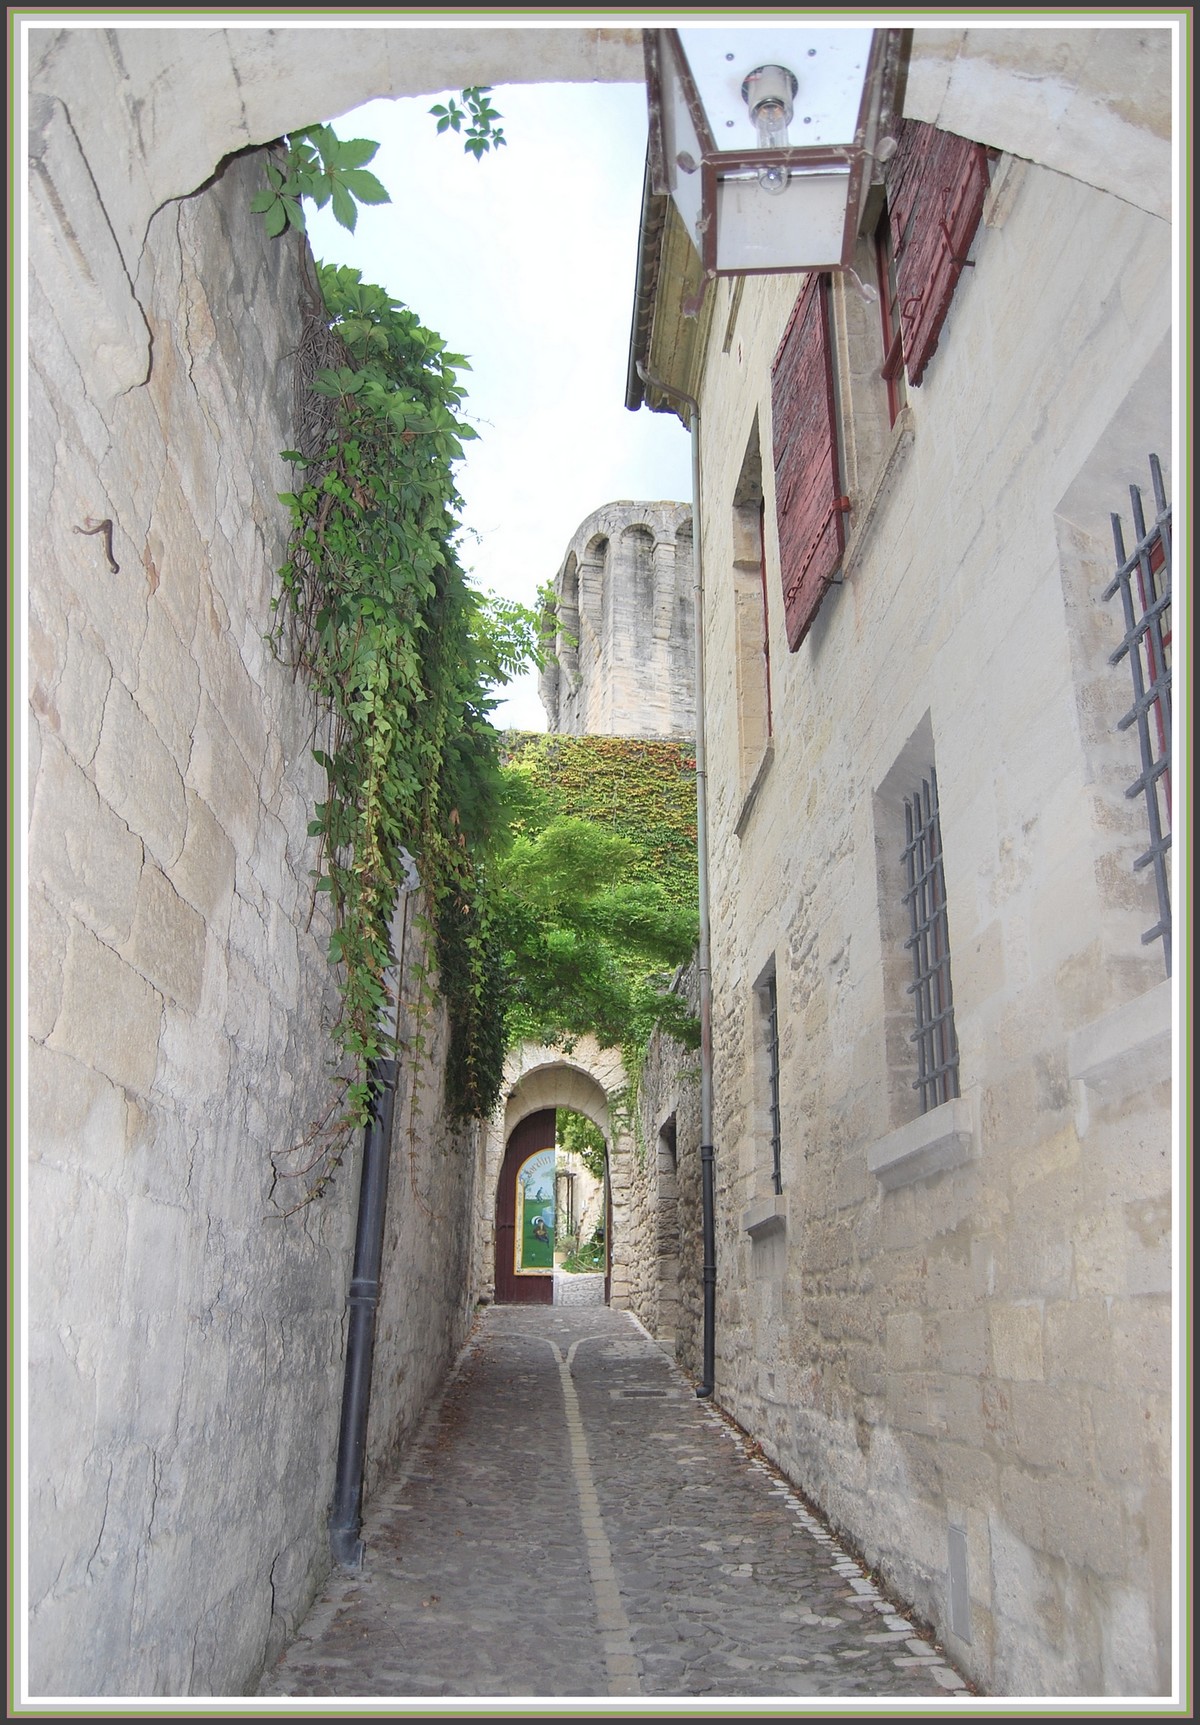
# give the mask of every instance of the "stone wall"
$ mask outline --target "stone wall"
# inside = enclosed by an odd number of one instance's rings
[[[673,1349],[680,1366],[696,1380],[703,1376],[702,1283],[703,1253],[700,1156],[701,1137],[700,1054],[656,1031],[647,1050],[639,1091],[641,1252],[643,1267],[641,1305],[634,1310],[650,1332]],[[682,972],[676,984],[695,1014],[698,1009],[698,979],[695,962]]]
[[[325,1521],[335,1467],[358,1148],[323,1201],[297,1210],[296,1145],[328,1102],[336,995],[325,953],[328,925],[312,890],[317,855],[306,828],[323,780],[310,755],[320,725],[303,685],[267,644],[287,522],[275,496],[289,481],[276,452],[292,445],[293,357],[301,330],[297,241],[269,242],[247,207],[262,175],[258,159],[234,159],[208,190],[159,209],[127,274],[65,108],[48,98],[35,104],[31,222],[29,499],[28,1181],[30,1689],[44,1695],[242,1693],[305,1608],[328,1563]],[[404,1435],[462,1338],[472,1157],[423,1104],[414,1135],[398,1139],[370,1472]],[[111,521],[111,539],[75,530]]]
[[[551,732],[570,735],[682,738],[694,737],[694,578],[690,504],[621,501],[605,505],[588,516],[572,538],[554,582],[557,631],[555,653],[540,676],[540,692]]]
[[[1147,453],[1171,450],[1170,227],[1156,216],[1048,170],[1003,161],[929,373],[893,429],[870,421],[886,410],[855,355],[878,336],[878,317],[838,284],[834,293],[841,399],[859,456],[844,571],[795,654],[784,635],[770,441],[772,360],[796,294],[795,280],[747,280],[738,309],[722,283],[713,323],[726,345],[709,354],[702,393],[704,475],[718,1230],[717,1396],[906,1599],[929,1618],[958,1664],[993,1694],[1160,1694],[1170,1685],[1171,1269],[1170,993],[1160,947],[1140,943],[1156,916],[1151,883],[1133,870],[1142,811],[1123,794],[1136,774],[1136,746],[1113,729],[1131,699],[1127,668],[1108,665],[1121,620],[1099,597],[1113,566],[1108,510],[1128,510],[1128,484],[1148,485]],[[938,774],[962,1097],[917,1119],[905,1075],[904,954],[893,882],[904,837],[892,828],[896,779],[918,759]],[[762,434],[773,728],[750,737],[739,720],[760,667],[738,647],[739,476]],[[772,1192],[763,988],[773,973],[779,999],[783,1193]]]

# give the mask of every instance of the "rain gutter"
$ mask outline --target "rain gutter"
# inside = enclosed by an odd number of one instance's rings
[[[333,1501],[329,1522],[332,1557],[341,1567],[356,1570],[362,1567],[364,1547],[361,1535],[363,1489],[376,1321],[380,1293],[394,1106],[399,1063],[394,1057],[375,1060],[370,1067],[371,1113],[364,1132],[353,1271],[348,1294],[347,1348]],[[407,873],[396,904],[400,930],[396,941],[396,918],[392,924],[393,950],[399,955],[388,977],[398,1013],[403,974],[409,894],[421,884],[412,858],[402,849],[401,860]],[[393,1047],[399,1023],[395,1020],[384,1028]]]

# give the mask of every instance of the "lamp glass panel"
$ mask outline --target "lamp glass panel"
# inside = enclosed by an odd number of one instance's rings
[[[717,268],[719,272],[833,268],[841,265],[850,177],[849,168],[793,173],[784,192],[773,196],[760,187],[755,176],[720,179],[717,186]]]
[[[679,213],[696,247],[700,250],[699,220],[702,213],[702,178],[699,167],[703,151],[692,120],[672,54],[664,53],[662,60],[662,122],[664,155],[668,189]],[[687,172],[679,167],[678,159],[681,154],[689,156],[697,165],[695,171]]]

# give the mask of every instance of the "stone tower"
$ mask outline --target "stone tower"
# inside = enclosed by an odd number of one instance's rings
[[[694,687],[695,675],[692,514],[690,503],[620,501],[607,503],[587,517],[574,534],[554,582],[556,603],[555,656],[541,674],[539,690],[551,731],[559,734],[691,738],[695,728]]]

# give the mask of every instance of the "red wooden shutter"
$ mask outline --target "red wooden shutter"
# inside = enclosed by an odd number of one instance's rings
[[[774,361],[772,375],[773,448],[781,569],[789,647],[795,652],[807,634],[827,588],[840,565],[845,539],[844,514],[849,505],[841,490],[829,316],[829,274],[810,274],[802,289]]]
[[[917,386],[934,351],[978,223],[989,183],[986,151],[982,145],[924,123],[906,120],[900,128],[897,151],[888,166],[888,196],[898,280],[904,357],[912,386]]]

